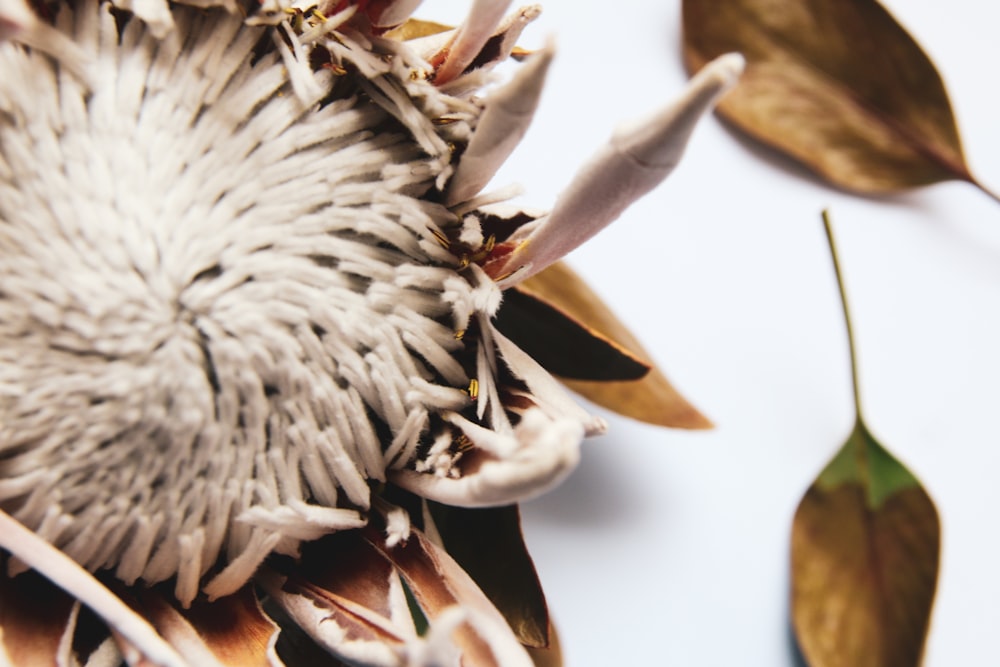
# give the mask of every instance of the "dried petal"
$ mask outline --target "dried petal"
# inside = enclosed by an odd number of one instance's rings
[[[531,647],[544,647],[549,645],[549,618],[544,595],[521,532],[519,511],[516,505],[472,510],[428,502],[428,508],[446,551],[470,576],[504,616],[522,644]]]
[[[667,427],[698,429],[712,428],[711,422],[677,392],[660,370],[654,366],[642,379],[631,381],[588,381],[563,379],[566,385],[597,404],[638,420]],[[650,357],[635,337],[576,273],[563,263],[557,263],[518,286],[558,307],[579,321],[586,322],[600,333],[617,342],[648,363]]]
[[[274,602],[305,631],[330,652],[346,660],[367,664],[401,665],[409,644],[417,641],[417,633],[406,602],[401,580],[390,562],[357,531],[327,537],[305,547],[300,564],[294,568],[286,568],[278,564],[272,569],[265,569],[259,579]]]
[[[469,576],[446,552],[432,543],[420,531],[414,531],[407,543],[388,549],[377,536],[369,536],[371,543],[384,554],[399,570],[430,623],[432,631],[436,625],[446,621],[457,622],[450,637],[461,650],[464,665],[480,667],[514,667],[531,665],[531,661],[502,616]]]
[[[208,667],[272,667],[282,664],[274,649],[279,627],[264,614],[251,587],[246,587],[237,593],[211,602],[201,599],[195,600],[190,609],[182,609],[176,603],[154,589],[135,591],[135,606],[152,624],[159,634],[171,644],[190,664]]]
[[[651,369],[648,365],[617,344],[531,292],[520,285],[505,293],[503,305],[497,314],[495,322],[498,329],[552,373],[563,378],[590,380],[639,380]]]
[[[66,654],[70,645],[63,637],[71,638],[75,623],[74,600],[35,572],[28,572],[12,578],[0,573],[0,666],[49,665],[68,662]]]

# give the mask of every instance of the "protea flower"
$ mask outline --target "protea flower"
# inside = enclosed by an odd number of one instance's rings
[[[551,488],[574,468],[581,438],[605,428],[566,394],[549,370],[598,400],[641,417],[641,407],[628,405],[629,386],[670,388],[639,356],[573,319],[584,310],[613,325],[613,318],[557,260],[613,219],[672,170],[698,117],[737,75],[742,60],[726,56],[697,77],[679,103],[619,134],[577,176],[551,213],[538,216],[509,207],[508,194],[480,192],[523,134],[538,100],[552,50],[531,54],[510,82],[493,88],[492,66],[510,55],[520,31],[539,11],[528,7],[503,18],[508,2],[476,1],[458,30],[409,20],[413,0],[332,0],[324,5],[198,0],[180,6],[157,0],[0,1],[0,223],[0,547],[10,552],[0,584],[0,665],[217,664],[321,664],[338,659],[360,664],[530,665],[523,645],[546,645],[545,605],[518,530],[516,503]],[[698,412],[674,395],[657,419],[669,425],[703,426]],[[593,389],[597,380],[624,388],[619,398]]]

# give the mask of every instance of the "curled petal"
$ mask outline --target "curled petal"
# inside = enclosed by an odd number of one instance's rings
[[[450,206],[473,197],[485,186],[508,157],[526,133],[538,104],[547,72],[553,56],[553,48],[549,44],[544,50],[534,56],[522,67],[511,81],[488,97],[474,134],[458,163],[455,174],[449,184],[445,200],[446,205]]]
[[[257,578],[274,602],[323,648],[340,658],[369,665],[402,666],[407,644],[419,641],[398,573],[388,560],[358,531],[334,535],[304,547],[301,563],[295,568],[265,567]]]
[[[585,433],[581,422],[570,418],[551,419],[541,409],[531,408],[525,412],[513,435],[503,436],[478,426],[456,415],[451,418],[476,448],[464,454],[462,474],[456,478],[442,476],[405,469],[392,471],[389,476],[395,484],[420,496],[450,505],[473,507],[505,505],[534,497],[556,486],[575,468],[579,459],[579,445]]]
[[[165,639],[192,665],[208,667],[276,667],[283,664],[274,650],[279,627],[263,613],[252,588],[246,587],[236,594],[211,602],[200,599],[194,602],[190,609],[182,609],[154,590],[138,591],[135,604],[142,614],[149,619],[160,635]]]
[[[12,578],[0,573],[0,666],[39,665],[66,664],[70,641],[63,641],[64,637],[71,638],[75,624],[76,610],[73,599],[32,571]]]
[[[692,80],[679,100],[644,121],[620,128],[605,146],[577,174],[548,217],[542,220],[510,255],[502,269],[494,274],[509,276],[498,282],[503,289],[520,282],[542,270],[590,238],[617,218],[630,205],[657,185],[670,174],[680,159],[698,120],[737,79],[744,66],[744,58],[738,54],[726,54],[706,65]]]

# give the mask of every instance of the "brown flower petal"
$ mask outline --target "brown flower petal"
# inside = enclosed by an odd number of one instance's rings
[[[674,389],[663,373],[654,366],[641,380],[601,382],[565,379],[567,386],[597,404],[638,420],[662,426],[692,429],[712,428],[712,423]],[[588,286],[565,263],[559,262],[521,283],[518,287],[529,291],[535,298],[542,299],[577,320],[586,323],[595,330],[633,351],[641,358],[648,359],[649,355],[634,336]]]
[[[414,530],[406,542],[389,548],[376,530],[366,529],[366,538],[396,566],[430,624],[430,634],[434,634],[435,624],[454,619],[455,610],[461,609],[462,619],[450,634],[450,638],[461,652],[464,666],[473,667],[532,665],[529,658],[500,613],[464,570],[443,550],[418,531]]]
[[[274,602],[319,644],[338,657],[366,664],[394,665],[402,663],[406,645],[418,638],[400,579],[393,565],[356,530],[329,536],[304,547],[301,561],[297,566],[283,567],[280,562],[264,570],[258,578]]]
[[[170,595],[162,595],[155,589],[133,590],[134,597],[128,600],[188,662],[194,665],[210,667],[274,667],[282,664],[273,650],[279,627],[264,614],[251,587],[246,587],[235,594],[210,602],[199,597],[188,610],[180,608]]]
[[[563,667],[563,657],[559,638],[559,634],[554,626],[550,623],[548,627],[549,646],[544,648],[528,647],[528,652],[534,663],[535,667]]]
[[[75,623],[74,600],[35,572],[28,572],[12,578],[0,573],[0,665],[22,666],[68,664],[67,655],[60,656],[60,652],[69,652],[69,642],[65,642],[66,646],[59,646],[65,634],[71,636]]]
[[[548,645],[548,612],[543,592],[532,561],[525,546],[520,526],[519,511],[517,505],[472,510],[428,502],[428,508],[447,551],[472,578],[504,616],[522,644],[531,647],[544,647]]]
[[[496,316],[496,327],[552,373],[564,379],[607,380],[638,380],[648,373],[650,366],[600,333],[583,325],[564,310],[535,295],[529,288],[519,286],[505,292],[503,304]]]

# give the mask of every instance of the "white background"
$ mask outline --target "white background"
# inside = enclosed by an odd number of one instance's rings
[[[925,663],[932,667],[1000,664],[1000,538],[1000,484],[1000,205],[967,184],[955,182],[885,198],[862,198],[835,191],[781,158],[745,142],[710,117],[699,128],[677,173],[569,259],[638,335],[677,387],[718,424],[714,431],[692,433],[654,428],[609,415],[610,434],[585,443],[582,466],[562,488],[524,507],[525,531],[561,633],[568,665],[795,665],[788,629],[788,548],[791,519],[804,490],[849,433],[853,420],[847,346],[835,282],[819,215],[824,206],[832,211],[856,327],[864,405],[872,432],[919,476],[937,503],[943,522],[942,568]],[[680,1],[549,2],[521,41],[531,48],[554,34],[559,50],[535,125],[494,184],[522,183],[524,205],[549,207],[579,165],[621,120],[642,115],[676,95],[686,78],[680,62]],[[935,61],[948,87],[973,173],[1000,190],[999,5],[978,0],[893,0],[886,4]],[[459,23],[469,4],[460,0],[427,0],[416,15],[444,22]]]

